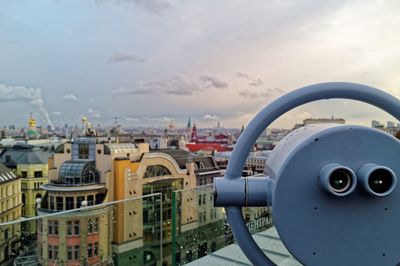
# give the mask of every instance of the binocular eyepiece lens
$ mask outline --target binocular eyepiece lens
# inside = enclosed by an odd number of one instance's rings
[[[331,174],[329,178],[329,183],[331,187],[331,190],[337,193],[341,193],[345,192],[351,187],[352,183],[352,177],[350,173],[345,169],[341,168],[334,170]]]
[[[366,192],[373,196],[383,197],[388,195],[395,189],[397,182],[397,178],[394,172],[389,168],[385,166],[374,164],[376,163],[369,163],[364,165],[358,170],[357,175]]]
[[[357,179],[353,170],[343,165],[335,163],[331,163],[326,165],[320,170],[319,177],[320,184],[327,192],[336,196],[342,197],[347,195],[351,193],[355,188],[357,183]]]
[[[382,169],[377,169],[372,172],[371,173],[368,180],[368,184],[371,190],[376,193],[380,194],[385,193],[391,189],[393,184],[393,176],[388,170],[380,168]]]

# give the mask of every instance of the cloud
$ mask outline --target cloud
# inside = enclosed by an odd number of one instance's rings
[[[199,77],[199,82],[192,81],[185,76],[181,75],[175,75],[168,79],[158,81],[144,82],[140,82],[133,88],[122,88],[111,90],[111,93],[115,95],[124,95],[133,94],[152,95],[163,94],[183,96],[190,96],[197,92],[201,92],[210,89],[214,88],[219,89],[223,89],[228,88],[228,84],[220,79],[213,77],[204,75]]]
[[[61,116],[61,112],[57,111],[53,111],[51,114],[55,116]]]
[[[175,95],[193,95],[194,92],[199,91],[203,91],[204,89],[197,84],[188,80],[186,77],[182,76],[175,76],[171,78],[171,79],[164,82],[164,89],[165,93]]]
[[[111,90],[111,93],[115,95],[130,95],[128,94],[137,95],[152,95],[157,94],[157,90],[155,90],[151,88],[146,88],[146,86],[140,85],[142,87],[136,88],[131,88],[133,89],[126,88],[122,88]]]
[[[172,118],[166,117],[144,117],[143,119],[147,121],[158,122],[171,122],[172,120]]]
[[[248,84],[252,86],[257,86],[255,87],[263,85],[263,81],[259,78],[252,77],[248,74],[239,72],[237,72],[237,76],[241,78],[243,78],[249,81],[249,83]]]
[[[280,93],[283,91],[277,88],[272,88],[274,89],[267,89],[263,91],[259,91],[245,90],[239,91],[239,95],[243,97],[250,98],[270,98],[274,96],[278,93]]]
[[[70,93],[68,94],[67,94],[62,97],[64,100],[71,101],[79,101],[78,97],[75,95],[71,93]]]
[[[213,87],[223,89],[228,88],[228,83],[225,82],[217,78],[211,76],[203,75],[201,77],[200,75],[200,80],[203,84],[204,87],[207,88]]]
[[[53,128],[53,124],[51,120],[48,112],[44,105],[44,101],[42,97],[42,92],[40,88],[33,88],[21,86],[16,86],[8,85],[0,82],[0,102],[26,102],[33,106],[37,110],[40,112],[44,119],[46,124]]]
[[[171,6],[168,2],[159,0],[124,0],[129,2],[133,1],[138,6],[140,6],[151,13],[158,15],[160,15],[168,9],[172,7]]]
[[[114,63],[133,62],[138,62],[142,63],[145,62],[145,59],[144,59],[132,54],[127,54],[119,52],[114,52],[110,57],[107,62],[110,63]]]
[[[140,119],[132,117],[127,116],[123,118],[126,119],[124,120],[131,122],[137,122],[142,121]]]
[[[152,14],[158,15],[158,16],[162,15],[165,11],[172,7],[170,3],[166,1],[160,0],[96,0],[97,3],[112,3],[126,5],[131,5],[133,4],[137,6],[142,8]]]
[[[220,118],[218,116],[209,114],[205,114],[207,115],[204,115],[203,119],[208,120],[217,120]]]
[[[92,108],[89,108],[87,112],[88,115],[93,118],[100,118],[101,116],[101,112]]]

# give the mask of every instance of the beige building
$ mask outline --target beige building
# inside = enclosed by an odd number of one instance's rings
[[[16,176],[13,172],[2,164],[0,164],[0,218],[1,224],[21,219],[21,209],[22,205],[21,198],[21,179]],[[16,222],[16,224],[0,226],[0,264],[5,264],[16,255],[20,247],[20,224]]]
[[[36,147],[25,145],[17,145],[3,151],[0,155],[0,162],[4,163],[8,168],[12,169],[17,176],[21,178],[22,204],[22,217],[32,217],[36,216],[36,208],[35,204],[37,198],[42,198],[46,192],[40,187],[48,182],[48,159],[52,153],[48,148]],[[33,235],[36,231],[36,226],[35,222],[26,222],[22,224],[22,231]]]
[[[44,265],[54,265],[62,261],[65,265],[76,266],[83,262],[88,265],[108,265],[111,257],[115,265],[153,265],[157,261],[170,262],[172,257],[172,220],[173,212],[172,199],[174,190],[187,189],[191,193],[181,193],[179,198],[180,208],[179,212],[180,232],[189,232],[199,227],[204,226],[221,218],[218,213],[207,213],[213,202],[212,197],[208,196],[201,199],[202,207],[197,207],[198,198],[196,192],[190,190],[199,185],[211,184],[213,176],[222,174],[211,157],[196,156],[182,150],[149,150],[149,144],[117,143],[99,143],[99,138],[81,137],[57,147],[54,154],[49,160],[49,183],[41,187],[47,192],[38,210],[40,214],[74,210],[85,204],[89,206],[134,198],[139,199],[113,205],[109,208],[101,207],[86,211],[74,211],[72,215],[58,215],[53,218],[43,219],[38,230],[38,240],[39,261]],[[156,196],[140,197],[161,192],[162,197]],[[87,229],[93,222],[97,231]],[[210,249],[211,245],[206,243],[204,250]],[[161,236],[163,243],[160,247]]]

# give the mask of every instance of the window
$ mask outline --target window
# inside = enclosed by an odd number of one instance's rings
[[[89,258],[93,257],[93,245],[94,244],[90,243],[89,242],[87,250],[88,256]]]
[[[74,248],[74,259],[77,260],[79,259],[80,247],[79,245],[75,245]]]
[[[77,208],[80,208],[81,206],[82,201],[86,200],[85,199],[85,197],[81,196],[79,197],[77,197]]]
[[[79,144],[78,147],[79,153],[78,158],[81,159],[88,159],[89,157],[89,144]]]
[[[95,204],[101,204],[102,202],[102,200],[104,195],[103,193],[99,193],[95,195]]]
[[[53,250],[54,252],[53,253],[54,259],[58,259],[58,246],[53,246]]]
[[[72,221],[68,221],[67,224],[67,234],[68,236],[72,236]]]
[[[144,175],[144,178],[156,177],[161,176],[166,176],[171,175],[171,172],[165,167],[161,165],[151,165],[153,166],[148,166]]]
[[[100,176],[97,170],[93,161],[85,161],[80,160],[76,161],[67,161],[62,164],[59,171],[59,177],[64,183],[77,185],[84,183],[92,183],[99,182]]]
[[[99,226],[99,218],[95,218],[93,225],[93,230],[94,232],[98,232]]]
[[[75,235],[79,235],[80,233],[80,222],[78,221],[74,221],[74,231]]]
[[[98,232],[98,229],[99,219],[97,218],[93,219],[89,219],[88,222],[88,233],[94,233]]]
[[[98,242],[95,242],[94,245],[94,256],[98,256]]]
[[[53,222],[54,226],[54,235],[58,235],[59,234],[58,227],[59,229],[58,225],[58,221],[55,221]]]
[[[74,208],[74,198],[72,197],[66,197],[66,210],[70,210]]]
[[[58,246],[56,246],[48,245],[48,258],[51,260],[58,259]]]
[[[68,246],[67,249],[67,254],[68,260],[72,260],[73,258],[73,247],[72,246]]]
[[[202,205],[202,195],[198,195],[198,204],[199,206]]]
[[[21,171],[21,177],[23,178],[27,178],[27,171]]]
[[[88,233],[93,233],[93,224],[91,219],[89,219],[88,222]]]
[[[48,235],[58,235],[59,233],[59,226],[58,221],[53,221],[49,220],[48,223]]]
[[[48,235],[52,235],[53,233],[53,225],[52,221],[48,221]]]
[[[41,171],[34,171],[34,176],[35,178],[39,178],[43,177],[43,172]]]
[[[89,195],[87,198],[88,206],[90,206],[94,205],[94,196],[93,195]]]
[[[64,206],[63,207],[64,201],[63,197],[56,197],[56,201],[57,209],[58,211],[62,211]]]
[[[54,202],[54,196],[50,196],[49,198],[50,198],[49,202],[50,200],[50,210],[54,210],[55,209]]]
[[[51,245],[48,245],[48,257],[51,261],[53,258],[53,249]]]

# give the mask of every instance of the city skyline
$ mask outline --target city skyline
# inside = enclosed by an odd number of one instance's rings
[[[40,124],[79,124],[82,116],[86,114],[94,124],[111,124],[112,117],[119,116],[122,124],[129,126],[152,126],[163,127],[174,121],[178,127],[184,127],[189,115],[205,128],[216,125],[218,120],[226,127],[240,128],[242,124],[246,125],[257,112],[274,99],[293,89],[313,83],[328,81],[350,81],[364,83],[384,90],[396,96],[400,96],[397,60],[400,56],[396,45],[400,38],[396,32],[400,23],[397,18],[398,1],[342,1],[314,3],[309,1],[254,3],[243,1],[231,1],[229,6],[213,1],[192,2],[155,0],[133,0],[61,1],[28,2],[4,1],[0,4],[0,34],[5,37],[0,43],[0,101],[5,111],[0,116],[0,124],[25,125],[29,113],[33,111]],[[275,126],[288,128],[295,123],[309,117],[343,117],[347,122],[369,125],[371,120],[397,121],[365,104],[353,104],[348,101],[321,102],[296,109],[277,122]]]

